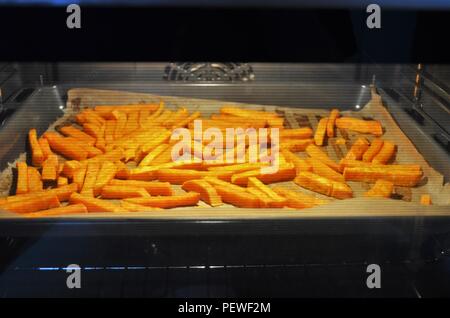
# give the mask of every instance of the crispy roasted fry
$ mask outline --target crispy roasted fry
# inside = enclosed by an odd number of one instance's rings
[[[375,164],[385,164],[391,161],[395,156],[397,147],[396,146],[396,145],[388,141],[384,141],[383,145],[381,149],[378,153],[373,159],[372,162]]]
[[[321,146],[323,145],[327,127],[328,119],[327,117],[323,117],[325,118],[321,118],[316,129],[316,131],[314,137],[314,141],[316,145]]]
[[[114,138],[117,139],[123,136],[125,132],[125,128],[127,124],[127,117],[126,113],[117,110],[113,110],[112,113],[116,121],[116,123],[114,133]]]
[[[290,151],[286,149],[282,149],[281,152],[284,156],[285,157],[287,162],[294,164],[297,173],[301,171],[312,171],[313,168],[311,164],[307,161],[299,157]]]
[[[94,192],[94,196],[95,196],[99,195],[103,187],[110,183],[110,181],[114,178],[116,174],[118,169],[116,165],[113,162],[107,161],[101,163],[101,166],[96,179],[94,187],[93,186]]]
[[[64,126],[59,129],[59,131],[63,134],[68,137],[71,137],[82,142],[91,146],[95,144],[96,139],[88,134],[72,126]]]
[[[376,136],[381,136],[383,133],[383,129],[380,122],[375,120],[365,120],[349,117],[341,117],[336,119],[336,126],[341,129],[347,129],[362,133],[368,134],[372,134]]]
[[[372,162],[373,158],[379,153],[384,143],[383,139],[377,138],[371,142],[370,146],[364,154],[362,160],[362,161],[367,162]]]
[[[312,167],[312,171],[316,174],[329,179],[340,182],[345,182],[343,175],[338,172],[337,172],[321,161],[315,158],[308,158],[307,161]]]
[[[275,113],[257,110],[244,109],[236,107],[230,106],[223,106],[220,110],[221,114],[226,114],[235,116],[240,117],[252,118],[265,119],[276,119],[280,117]]]
[[[45,181],[54,181],[57,179],[58,173],[59,164],[58,163],[58,157],[54,154],[53,154],[48,156],[48,157],[44,162],[42,166],[42,180]]]
[[[166,168],[164,169],[160,169],[156,171],[156,176],[159,181],[163,181],[168,182],[172,184],[182,184],[187,181],[192,180],[200,179],[209,176],[217,177],[217,178],[225,180],[230,180],[231,176],[234,173],[227,171],[202,171],[186,169],[176,169]]]
[[[43,192],[38,196],[33,196],[27,197],[21,200],[9,201],[0,205],[0,209],[3,209],[7,211],[19,213],[27,213],[59,207],[60,206],[60,202],[55,194]]]
[[[150,197],[150,195],[145,189],[141,187],[125,186],[105,185],[101,190],[101,194],[102,198],[107,199],[121,199],[137,197]]]
[[[94,196],[94,189],[99,171],[100,171],[100,163],[96,162],[91,162],[89,163],[88,163],[85,177],[83,185],[80,193],[83,195],[88,196]]]
[[[27,168],[28,178],[28,190],[29,192],[33,192],[42,191],[43,189],[43,184],[40,173],[39,173],[37,169],[33,167],[29,167]]]
[[[196,192],[200,194],[200,199],[211,206],[216,207],[214,206],[219,206],[223,204],[221,198],[218,194],[214,187],[204,180],[190,180],[182,183],[182,189],[188,192]]]
[[[231,178],[232,183],[239,185],[247,185],[248,179],[250,177],[255,177],[261,181],[266,184],[277,182],[289,181],[294,179],[296,175],[296,170],[294,164],[286,164],[282,166],[280,165],[277,172],[269,174],[270,173],[262,173],[260,169],[247,171],[242,173],[234,174]]]
[[[269,198],[269,202],[267,203],[268,207],[278,208],[284,206],[286,202],[286,198],[282,197],[275,192],[269,187],[256,178],[254,177],[249,177],[248,180],[248,187],[251,188],[256,188]]]
[[[213,184],[213,185],[217,192],[220,196],[223,202],[239,207],[246,208],[257,208],[261,207],[261,201],[257,197],[250,193],[249,193],[242,187],[243,191],[236,191],[231,187],[217,184]]]
[[[393,183],[389,181],[383,180],[377,180],[372,188],[364,194],[364,196],[369,197],[377,197],[390,198],[391,195],[394,187]]]
[[[32,155],[32,164],[35,166],[41,166],[45,159],[45,156],[37,139],[37,134],[36,129],[32,128],[34,129],[30,129],[29,134],[28,132],[29,142],[30,146]]]
[[[86,165],[81,167],[74,170],[72,179],[73,183],[77,185],[77,190],[80,191],[81,191],[83,187],[87,169],[87,167]]]
[[[344,183],[335,181],[318,175],[311,172],[300,172],[294,180],[295,183],[305,188],[315,192],[341,199],[351,198],[353,195],[352,189],[348,185]]]
[[[72,144],[66,140],[67,138],[62,137],[55,133],[47,132],[44,135],[48,141],[50,145],[51,149],[65,157],[69,159],[81,161],[87,159],[88,155],[88,152],[78,144]]]
[[[44,157],[46,160],[49,156],[54,154],[51,150],[47,139],[42,137],[38,139],[39,144],[44,155]]]
[[[346,167],[376,167],[384,169],[395,170],[417,171],[418,171],[422,170],[420,165],[412,164],[394,164],[390,165],[376,164],[373,163],[356,160],[346,159],[342,159],[339,164],[341,168],[342,172]]]
[[[282,138],[290,138],[307,139],[312,137],[313,136],[313,132],[311,128],[307,127],[302,127],[304,128],[288,129],[281,129],[279,132],[279,137]]]
[[[53,208],[25,214],[26,217],[34,218],[35,217],[43,217],[59,215],[74,214],[82,213],[86,213],[88,212],[86,207],[82,204],[72,204],[74,205],[70,205]]]
[[[169,148],[169,144],[164,143],[157,146],[146,155],[140,162],[138,166],[141,166],[139,167],[150,165],[154,159]]]
[[[170,208],[188,206],[192,206],[197,205],[200,198],[200,194],[195,192],[187,192],[189,193],[179,195],[167,196],[158,196],[146,198],[129,198],[124,200],[124,201],[141,205],[154,207],[165,208]]]
[[[417,185],[422,178],[423,172],[420,170],[406,170],[386,168],[381,166],[370,167],[364,166],[357,166],[355,167],[348,167],[344,169],[344,176],[345,180],[351,181],[368,182],[372,183],[378,180],[382,180],[391,181],[395,185],[400,186],[413,187]]]
[[[320,148],[313,144],[310,144],[306,149],[306,153],[314,159],[322,162],[334,170],[338,172],[342,171],[340,168],[339,164],[335,162],[323,151]]]
[[[169,182],[164,182],[150,181],[130,180],[124,180],[112,179],[109,183],[109,185],[122,186],[140,187],[145,189],[149,194],[157,196],[168,196],[172,195],[172,190]]]
[[[339,117],[339,110],[337,109],[332,109],[330,113],[329,118],[327,123],[327,127],[326,129],[327,133],[327,137],[330,138],[334,137],[334,128],[336,119]]]
[[[345,157],[345,159],[348,159],[361,160],[364,154],[367,150],[369,147],[369,143],[366,138],[362,137],[359,137],[354,143],[348,152]]]
[[[313,207],[319,205],[328,204],[330,201],[317,198],[313,196],[305,194],[304,193],[287,189],[280,186],[277,186],[272,188],[273,191],[281,196],[285,197],[286,201],[285,205],[292,208],[296,208],[300,209]]]
[[[119,206],[115,204],[110,201],[101,199],[94,198],[91,196],[87,196],[80,194],[74,192],[70,197],[70,204],[82,204],[87,207],[88,212],[121,212],[123,209]]]
[[[23,194],[28,193],[28,167],[26,163],[24,162],[18,162],[17,165],[17,176],[18,174],[16,189],[16,194]]]

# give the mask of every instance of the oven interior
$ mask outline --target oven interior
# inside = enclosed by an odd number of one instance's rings
[[[81,297],[108,296],[143,297],[227,297],[250,296],[383,297],[387,296],[424,297],[450,295],[449,251],[448,218],[417,218],[378,218],[318,221],[289,221],[263,220],[224,222],[203,221],[145,222],[134,221],[110,222],[27,221],[1,222],[0,296],[48,296]],[[23,132],[32,127],[44,130],[61,115],[66,103],[68,90],[77,87],[120,90],[158,94],[291,107],[359,109],[370,99],[370,87],[376,87],[388,109],[398,124],[431,166],[443,175],[447,183],[450,179],[450,69],[448,65],[375,64],[215,63],[139,63],[0,63],[0,164],[3,168],[25,150],[26,142]],[[80,264],[86,288],[71,290],[65,287],[66,267],[70,264]],[[382,268],[383,288],[373,290],[366,287],[367,266],[374,263]]]

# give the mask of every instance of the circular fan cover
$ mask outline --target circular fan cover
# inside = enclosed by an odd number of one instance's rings
[[[171,63],[166,67],[164,79],[171,81],[206,82],[235,82],[233,81],[244,82],[254,80],[254,75],[252,67],[248,64],[244,63],[210,63],[206,62],[202,63],[193,63],[187,62],[185,63]]]

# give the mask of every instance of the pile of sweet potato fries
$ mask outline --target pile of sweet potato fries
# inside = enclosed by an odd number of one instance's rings
[[[415,187],[423,177],[421,166],[412,164],[394,164],[397,148],[391,141],[381,139],[383,128],[380,122],[340,116],[339,110],[333,108],[328,117],[321,118],[315,131],[308,127],[291,129],[284,128],[284,118],[273,112],[251,110],[230,106],[221,107],[220,112],[204,119],[199,112],[189,113],[184,107],[175,111],[167,110],[162,102],[157,104],[99,106],[84,109],[75,116],[73,124],[57,128],[55,132],[47,131],[40,138],[34,128],[29,131],[31,166],[24,162],[17,162],[16,194],[0,199],[0,208],[32,217],[91,212],[138,212],[197,205],[200,200],[215,208],[224,203],[243,208],[307,208],[329,203],[333,198],[344,199],[353,197],[353,192],[347,181],[372,183],[373,187],[364,196],[390,198],[395,186]],[[171,154],[173,143],[171,136],[174,129],[179,128],[193,129],[193,121],[202,119],[202,129],[213,127],[223,130],[227,128],[279,128],[280,163],[277,172],[268,174],[261,173],[261,167],[268,163],[246,161],[242,163],[173,162]],[[357,139],[341,162],[336,162],[329,157],[323,147],[327,138],[334,138],[336,128],[349,130],[367,135]],[[330,197],[326,199],[278,185],[271,184],[292,181],[302,188]],[[421,199],[423,204],[431,204],[431,199],[427,196]],[[180,185],[184,192],[178,189],[179,194],[175,194],[173,185]],[[300,157],[297,152],[306,152],[307,156]]]

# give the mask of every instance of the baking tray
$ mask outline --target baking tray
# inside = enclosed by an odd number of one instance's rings
[[[359,111],[343,111],[342,114],[360,118],[372,118],[381,121],[385,130],[384,139],[394,141],[398,146],[396,163],[410,163],[419,164],[424,172],[424,179],[416,188],[395,187],[394,199],[378,199],[359,197],[370,188],[369,184],[354,182],[349,182],[356,198],[345,200],[335,200],[330,204],[302,210],[288,209],[244,209],[226,205],[219,207],[212,208],[202,202],[197,207],[181,208],[141,213],[94,213],[75,215],[55,216],[50,218],[80,218],[91,219],[122,218],[126,219],[135,218],[192,220],[205,219],[281,219],[304,218],[328,218],[374,217],[431,216],[445,216],[450,215],[450,184],[444,184],[444,178],[430,166],[399,127],[383,105],[380,96],[372,88],[372,99]],[[69,121],[71,116],[82,108],[105,104],[155,103],[163,99],[169,109],[185,107],[191,111],[199,110],[206,117],[213,113],[218,113],[220,106],[231,103],[222,101],[165,96],[119,91],[76,88],[68,91],[65,114],[49,127],[51,131],[55,125],[59,125]],[[297,108],[290,108],[264,105],[232,103],[237,106],[252,109],[262,109],[276,112],[285,117],[285,126],[291,128],[309,126],[315,129],[320,118],[329,114],[329,110],[304,108],[302,104]],[[329,139],[325,148],[329,156],[337,161],[344,156],[353,142],[360,134],[337,129],[337,137]],[[422,206],[418,202],[422,193],[429,193],[432,197],[434,205],[430,206]],[[292,182],[276,183],[312,194],[318,197],[326,197],[319,194],[311,192],[296,185]],[[2,212],[0,218],[24,218],[20,215]],[[337,144],[335,138],[343,138],[348,142],[344,145]],[[181,191],[178,186],[175,191]],[[372,140],[372,136],[365,136]]]

